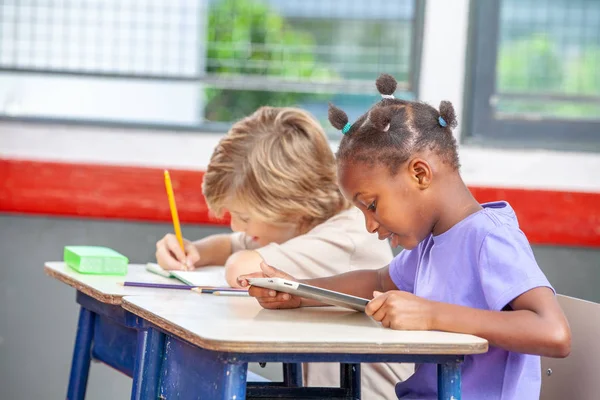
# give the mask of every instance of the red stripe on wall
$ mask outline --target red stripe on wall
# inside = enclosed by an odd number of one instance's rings
[[[151,221],[172,221],[164,183],[163,169],[151,168],[44,162],[16,160],[0,160],[0,211],[34,214]],[[201,191],[203,171],[173,170],[169,169],[180,220],[188,223],[211,224],[226,224],[228,221],[220,221],[210,216]]]
[[[538,244],[546,244],[600,247],[600,193],[564,192],[558,191],[470,187],[471,192],[480,203],[501,200],[507,200],[516,212],[521,229],[525,232],[531,243]]]
[[[162,170],[157,168],[128,167],[15,160],[0,160],[0,212],[69,216],[76,217],[155,221],[171,221],[165,189]],[[479,202],[505,200],[511,203],[517,214],[521,227],[533,244],[588,246],[600,247],[600,193],[588,193],[479,187],[469,187]],[[227,224],[227,221],[219,221],[210,215],[201,192],[202,171],[170,170],[180,218],[183,223],[206,224]]]

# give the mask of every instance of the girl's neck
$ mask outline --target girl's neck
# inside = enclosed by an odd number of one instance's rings
[[[445,185],[442,191],[443,195],[438,197],[440,201],[438,205],[438,218],[432,230],[433,236],[438,235],[447,231],[455,225],[470,215],[481,210],[481,206],[473,196],[458,174],[457,176]]]

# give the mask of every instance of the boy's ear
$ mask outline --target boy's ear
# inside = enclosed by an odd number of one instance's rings
[[[433,173],[432,169],[429,163],[423,159],[419,158],[415,158],[409,162],[408,166],[409,172],[411,178],[418,186],[422,190],[428,188],[431,184]]]

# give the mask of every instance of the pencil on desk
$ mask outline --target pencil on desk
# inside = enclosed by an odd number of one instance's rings
[[[185,252],[184,246],[178,214],[175,201],[174,194],[170,177],[168,170],[165,170],[164,173],[165,185],[167,193],[171,213],[175,234],[182,250]]]
[[[164,284],[158,283],[136,282],[126,281],[124,282],[119,282],[118,284],[123,286],[138,287],[154,288],[173,289],[178,289],[191,290],[194,288],[193,286],[177,284]]]
[[[221,295],[226,292],[243,293],[241,294],[247,293],[247,289],[243,289],[224,287],[199,287],[187,285],[179,284],[165,284],[161,283],[139,282],[125,281],[123,282],[118,282],[117,284],[122,286],[135,287],[157,288],[170,289],[176,289],[191,290],[199,293],[210,294],[214,294],[217,292]]]
[[[249,297],[249,296],[248,292],[244,290],[245,291],[213,291],[212,294],[218,296],[234,296],[245,297]]]
[[[191,290],[202,294],[215,294],[215,292],[221,292],[242,293],[247,293],[246,289],[237,288],[223,287],[195,287]]]

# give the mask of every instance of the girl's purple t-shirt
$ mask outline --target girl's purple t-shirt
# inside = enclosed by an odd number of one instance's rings
[[[410,292],[426,299],[494,311],[503,310],[513,299],[534,288],[544,286],[552,289],[547,279],[537,264],[527,238],[519,228],[516,216],[510,205],[505,202],[485,203],[482,210],[469,216],[444,233],[437,236],[429,236],[413,250],[405,250],[393,259],[390,265],[390,275],[399,290]],[[466,356],[462,368],[462,398],[466,400],[505,400],[538,399],[540,394],[541,376],[540,357],[512,352],[490,346],[489,351],[480,355]],[[396,393],[400,399],[437,399],[437,369],[435,364],[420,364],[409,379],[396,385]]]

